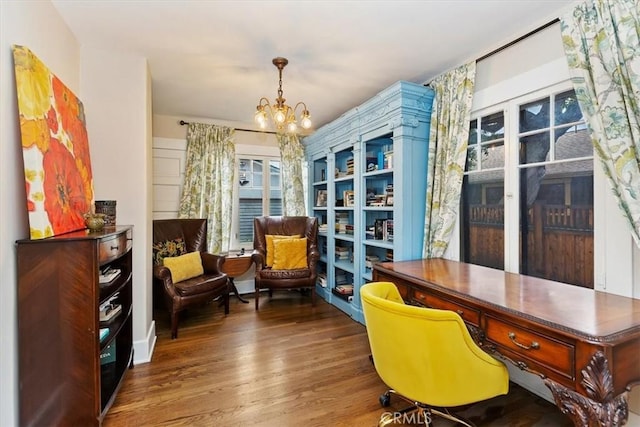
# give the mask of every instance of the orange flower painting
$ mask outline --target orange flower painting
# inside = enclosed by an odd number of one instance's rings
[[[93,184],[83,103],[27,48],[15,45],[13,50],[23,156],[27,208],[31,239],[40,239],[85,228],[84,214],[90,212],[93,205]]]

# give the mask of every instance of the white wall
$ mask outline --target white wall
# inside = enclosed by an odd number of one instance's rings
[[[29,237],[19,124],[12,52],[10,47],[14,44],[28,46],[77,96],[80,82],[79,46],[76,40],[51,3],[47,1],[34,2],[0,1],[0,106],[0,183],[0,262],[2,297],[3,304],[0,314],[0,426],[18,425],[18,405],[16,297],[16,264],[14,241]]]
[[[151,107],[150,80],[146,58],[105,50],[83,47],[81,51],[81,91],[86,112],[94,181],[95,200],[116,200],[116,224],[130,224],[134,225],[133,242],[133,322],[134,362],[138,363],[150,360],[155,340],[155,330],[152,318],[151,224],[151,187],[152,177],[151,154]]]

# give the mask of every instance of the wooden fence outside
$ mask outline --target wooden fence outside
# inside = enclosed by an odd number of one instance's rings
[[[521,247],[521,273],[590,288],[594,286],[593,263],[593,208],[589,206],[544,205],[535,203],[527,213],[528,223],[523,230],[526,237],[526,247]],[[476,205],[469,208],[469,247],[468,262],[479,264],[504,270],[504,207],[500,205]]]

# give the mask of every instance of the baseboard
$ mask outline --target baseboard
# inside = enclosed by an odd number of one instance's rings
[[[134,365],[139,364],[146,363],[150,362],[154,351],[157,338],[155,331],[155,321],[152,320],[146,337],[144,340],[134,341],[133,345],[134,351],[134,359],[133,361]]]

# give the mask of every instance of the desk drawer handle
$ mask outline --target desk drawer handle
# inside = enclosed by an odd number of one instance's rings
[[[516,334],[513,332],[509,332],[508,335],[509,339],[517,346],[523,349],[528,350],[539,349],[540,345],[537,341],[533,341],[530,346],[525,345],[520,343],[516,341]]]
[[[457,310],[456,313],[461,317],[463,317],[464,311],[462,310]]]
[[[114,251],[112,250],[118,250],[119,248],[119,246],[111,246],[110,249],[110,250]]]

